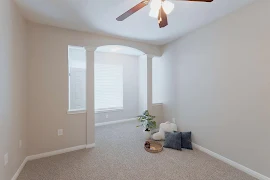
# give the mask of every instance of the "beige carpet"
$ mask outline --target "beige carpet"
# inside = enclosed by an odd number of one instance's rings
[[[157,154],[152,154],[145,151],[143,147],[144,141],[142,134],[141,129],[135,127],[136,123],[131,122],[114,125],[110,125],[96,128],[96,147],[92,149],[78,151],[32,161],[27,163],[17,180],[255,180],[252,177],[208,155],[197,150],[192,151],[188,150],[179,151],[167,149]]]

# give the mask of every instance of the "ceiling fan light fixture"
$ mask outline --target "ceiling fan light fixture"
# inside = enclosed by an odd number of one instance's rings
[[[168,25],[168,20],[167,15],[171,13],[174,9],[175,5],[171,2],[168,0],[142,0],[141,2],[137,4],[127,11],[123,13],[123,14],[116,18],[117,21],[122,21],[129,17],[146,6],[149,5],[150,5],[150,9],[149,16],[152,17],[157,18],[158,20],[159,27],[162,28]],[[184,1],[203,2],[212,2],[215,0],[181,0]],[[179,0],[174,0],[177,1],[181,1]]]
[[[157,11],[153,9],[151,9],[149,13],[149,16],[154,18],[158,18],[159,11],[157,9]]]
[[[167,15],[171,13],[172,12],[174,8],[174,4],[171,2],[167,0],[163,2],[162,5],[162,6],[164,10]]]
[[[160,8],[162,4],[162,1],[160,0],[152,0],[150,4],[150,6],[151,10],[158,11],[159,11]]]

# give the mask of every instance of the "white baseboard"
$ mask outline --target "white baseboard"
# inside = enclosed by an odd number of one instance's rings
[[[31,155],[26,157],[23,162],[20,166],[19,168],[14,175],[11,180],[16,180],[21,172],[23,168],[28,161],[31,161],[37,159],[48,157],[56,155],[63,154],[65,153],[74,151],[88,148],[92,148],[95,147],[95,143],[91,144],[85,145],[83,145],[67,148],[54,151],[43,153],[35,155]]]
[[[113,124],[116,124],[125,122],[134,121],[138,119],[136,118],[132,118],[128,119],[121,120],[106,122],[100,123],[96,123],[95,125],[96,127],[101,126]]]
[[[63,149],[52,151],[44,153],[34,155],[28,156],[28,159],[29,161],[42,158],[56,155],[65,153],[74,151],[82,149],[85,149],[86,147],[86,145],[79,145],[81,146],[77,146]]]
[[[14,175],[11,180],[16,180],[20,174],[21,172],[28,160],[28,157],[26,157],[22,163],[19,168]]]
[[[263,175],[244,166],[227,158],[220,155],[205,148],[198,145],[194,143],[192,143],[194,148],[195,148],[201,151],[206,153],[211,156],[224,162],[250,175],[260,180],[270,180],[270,178]]]
[[[87,149],[95,147],[95,143],[91,144],[87,144],[86,146],[86,150]]]

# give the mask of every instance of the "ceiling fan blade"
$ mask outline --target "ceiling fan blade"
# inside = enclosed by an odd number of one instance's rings
[[[174,0],[177,1],[187,1],[200,2],[213,2],[213,0]]]
[[[158,19],[159,27],[162,28],[168,25],[167,15],[164,10],[163,7],[161,7],[159,13]]]
[[[122,21],[124,20],[139,10],[148,5],[148,4],[150,0],[145,0],[141,2],[130,9],[115,19],[118,21]]]

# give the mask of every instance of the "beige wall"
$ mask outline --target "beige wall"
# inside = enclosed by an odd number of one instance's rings
[[[192,130],[194,142],[208,149],[241,164],[266,176],[270,177],[270,106],[270,23],[269,19],[270,15],[270,1],[259,1],[214,23],[189,34],[183,38],[166,46],[163,58],[171,63],[175,68],[170,69],[174,76],[174,82],[176,86],[175,102],[176,106],[177,124],[180,130],[185,131]]]
[[[29,42],[31,51],[29,53],[29,92],[29,128],[28,130],[29,146],[28,154],[30,155],[85,144],[86,142],[86,114],[67,115],[68,105],[68,78],[67,49],[68,45],[84,46],[93,45],[97,45],[116,44],[125,45],[139,49],[147,53],[159,55],[161,54],[159,47],[136,42],[123,40],[109,37],[96,35],[46,26],[35,24],[29,24]],[[64,136],[57,136],[57,129],[61,129],[64,129]]]
[[[25,133],[26,121],[26,94],[27,81],[26,78],[26,37],[26,23],[17,12],[17,10],[13,2],[9,0],[1,0],[0,5],[0,180],[10,180],[20,166],[26,155],[26,137]],[[4,161],[3,157],[7,152],[9,155],[9,162],[5,168],[4,165]],[[19,148],[19,141],[22,140],[23,144],[22,148]]]
[[[162,103],[162,106],[163,122],[169,121],[172,122],[172,120],[175,116],[176,109],[175,106],[175,90],[176,90],[175,86],[175,82],[176,78],[174,75],[174,62],[173,64],[174,57],[173,53],[175,53],[176,52],[172,52],[168,49],[167,48],[162,57],[157,57],[153,59],[154,64],[153,68],[155,68],[153,75],[153,93],[155,93],[153,99],[154,99],[153,103],[156,103],[155,101],[159,101],[157,103]]]

